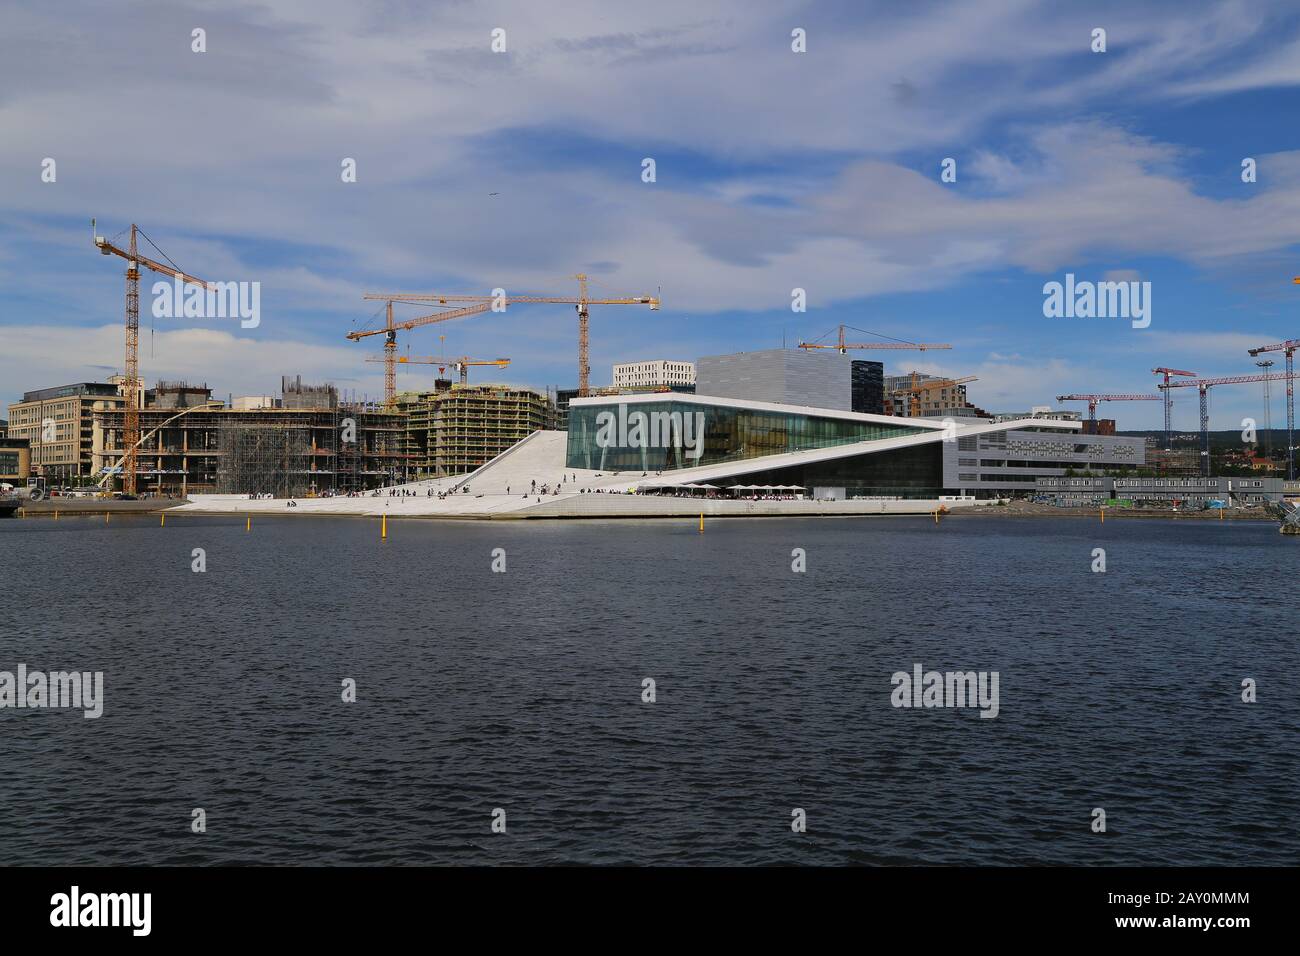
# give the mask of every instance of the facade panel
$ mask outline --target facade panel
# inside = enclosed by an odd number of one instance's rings
[[[773,349],[704,357],[696,362],[696,394],[710,396],[797,405],[814,408],[852,410],[852,375],[850,359],[833,351],[790,349]]]
[[[1145,440],[1139,437],[1087,435],[1072,431],[1023,429],[959,437],[954,441],[944,443],[944,483],[947,488],[981,497],[1028,495],[1037,492],[1036,481],[1039,477],[1063,477],[1067,470],[1132,470],[1145,466]]]

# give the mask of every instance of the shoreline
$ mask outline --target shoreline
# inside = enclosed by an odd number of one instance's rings
[[[11,516],[14,521],[32,518],[122,516],[270,517],[285,518],[325,517],[421,520],[486,521],[687,520],[733,518],[918,518],[935,521],[936,502],[930,500],[807,502],[704,499],[689,503],[679,499],[629,501],[622,495],[605,498],[567,498],[509,511],[408,511],[402,507],[340,510],[313,508],[309,504],[332,499],[302,499],[297,508],[288,508],[280,498],[261,502],[261,507],[203,507],[203,502],[167,501],[112,501],[78,502],[66,508],[48,500],[27,504]],[[953,507],[941,502],[946,509],[938,512],[939,523],[952,517],[1063,518],[1103,521],[1099,508],[1058,508],[1043,504],[961,505]],[[1275,523],[1277,519],[1262,509],[1210,510],[1180,513],[1166,510],[1106,508],[1106,519],[1194,521],[1251,521]],[[388,503],[415,502],[421,499],[381,499]]]
[[[1113,508],[1104,508],[1105,519],[1147,519],[1160,518],[1172,520],[1209,521],[1232,521],[1251,520],[1276,522],[1277,518],[1262,509],[1207,509],[1199,511],[1177,511],[1157,509]],[[1089,519],[1099,521],[1102,509],[1095,507],[1059,508],[1048,505],[1034,504],[1012,505],[1003,506],[990,506],[954,510],[947,516],[981,514],[989,513],[1005,517],[1027,518],[1038,517],[1063,517]]]

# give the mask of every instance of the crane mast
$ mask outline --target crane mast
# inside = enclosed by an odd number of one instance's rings
[[[1300,340],[1287,340],[1282,342],[1249,349],[1248,354],[1252,357],[1257,357],[1260,353],[1280,351],[1284,354],[1285,366],[1287,429],[1287,478],[1292,481],[1295,477],[1295,443],[1294,439],[1295,419],[1294,386],[1294,354],[1300,347]],[[1300,285],[1300,277],[1296,277],[1295,282]]]
[[[125,305],[124,418],[122,440],[125,454],[122,466],[123,493],[134,495],[137,489],[137,446],[140,440],[140,402],[142,391],[142,380],[139,373],[138,343],[139,331],[139,290],[140,266],[144,266],[152,271],[167,275],[186,283],[212,288],[212,284],[140,254],[138,250],[137,234],[140,230],[136,224],[131,224],[128,248],[124,250],[103,237],[94,234],[96,221],[91,219],[93,242],[103,255],[116,255],[127,260]]]
[[[1164,401],[1164,450],[1171,451],[1172,401],[1172,392],[1166,389],[1163,393]],[[1180,376],[1195,377],[1196,373],[1189,371],[1163,367],[1152,368],[1152,374],[1162,374],[1164,384],[1169,385],[1172,376]]]

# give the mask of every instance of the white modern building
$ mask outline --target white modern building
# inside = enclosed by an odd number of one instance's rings
[[[641,362],[614,364],[612,368],[612,383],[615,388],[639,388],[696,384],[696,371],[694,363],[681,361],[658,360]]]
[[[360,497],[297,502],[292,514],[330,513],[419,517],[518,518],[737,516],[804,514],[928,514],[959,497],[961,505],[1011,492],[1034,492],[1033,474],[1062,474],[1071,461],[1103,462],[1124,454],[1088,451],[1101,436],[1081,436],[1081,423],[1038,418],[999,423],[977,418],[909,419],[839,409],[676,392],[649,392],[575,398],[570,403],[568,432],[539,430],[468,475],[411,483]],[[285,502],[215,497],[196,504],[196,510],[284,512]],[[969,479],[963,458],[970,452],[1000,455],[986,480]],[[1022,464],[1005,460],[1011,454],[1043,460],[1009,482],[1003,473]],[[788,492],[766,497],[764,489]]]
[[[736,483],[805,488],[818,497],[932,499],[954,494],[984,498],[1033,494],[1035,479],[1085,467],[1127,470],[1144,465],[1144,439],[1081,434],[1081,422],[1040,418],[995,422],[977,417],[905,418],[712,395],[651,394],[580,398],[571,401],[565,464],[571,468],[610,473],[672,476],[675,481],[729,486]]]
[[[981,432],[962,430],[955,441],[945,445],[943,451],[943,483],[945,488],[980,497],[1019,497],[1035,493],[1038,478],[1064,477],[1068,471],[1129,472],[1146,466],[1146,441],[1143,437],[1083,434],[1083,424],[1076,419],[1055,419],[1039,416],[1017,419],[1000,416],[994,422],[998,430]]]

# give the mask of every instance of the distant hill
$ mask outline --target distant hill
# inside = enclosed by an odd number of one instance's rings
[[[1210,430],[1209,435],[1211,448],[1240,448],[1243,444],[1241,430]],[[1260,429],[1257,433],[1257,444],[1262,447],[1266,444],[1275,449],[1286,448],[1286,429],[1273,428],[1270,432]],[[1171,443],[1174,448],[1198,448],[1200,440],[1199,432],[1190,432],[1183,429],[1174,429],[1172,433]],[[1152,430],[1130,430],[1116,431],[1117,435],[1154,438],[1158,441],[1163,440],[1163,429]]]

